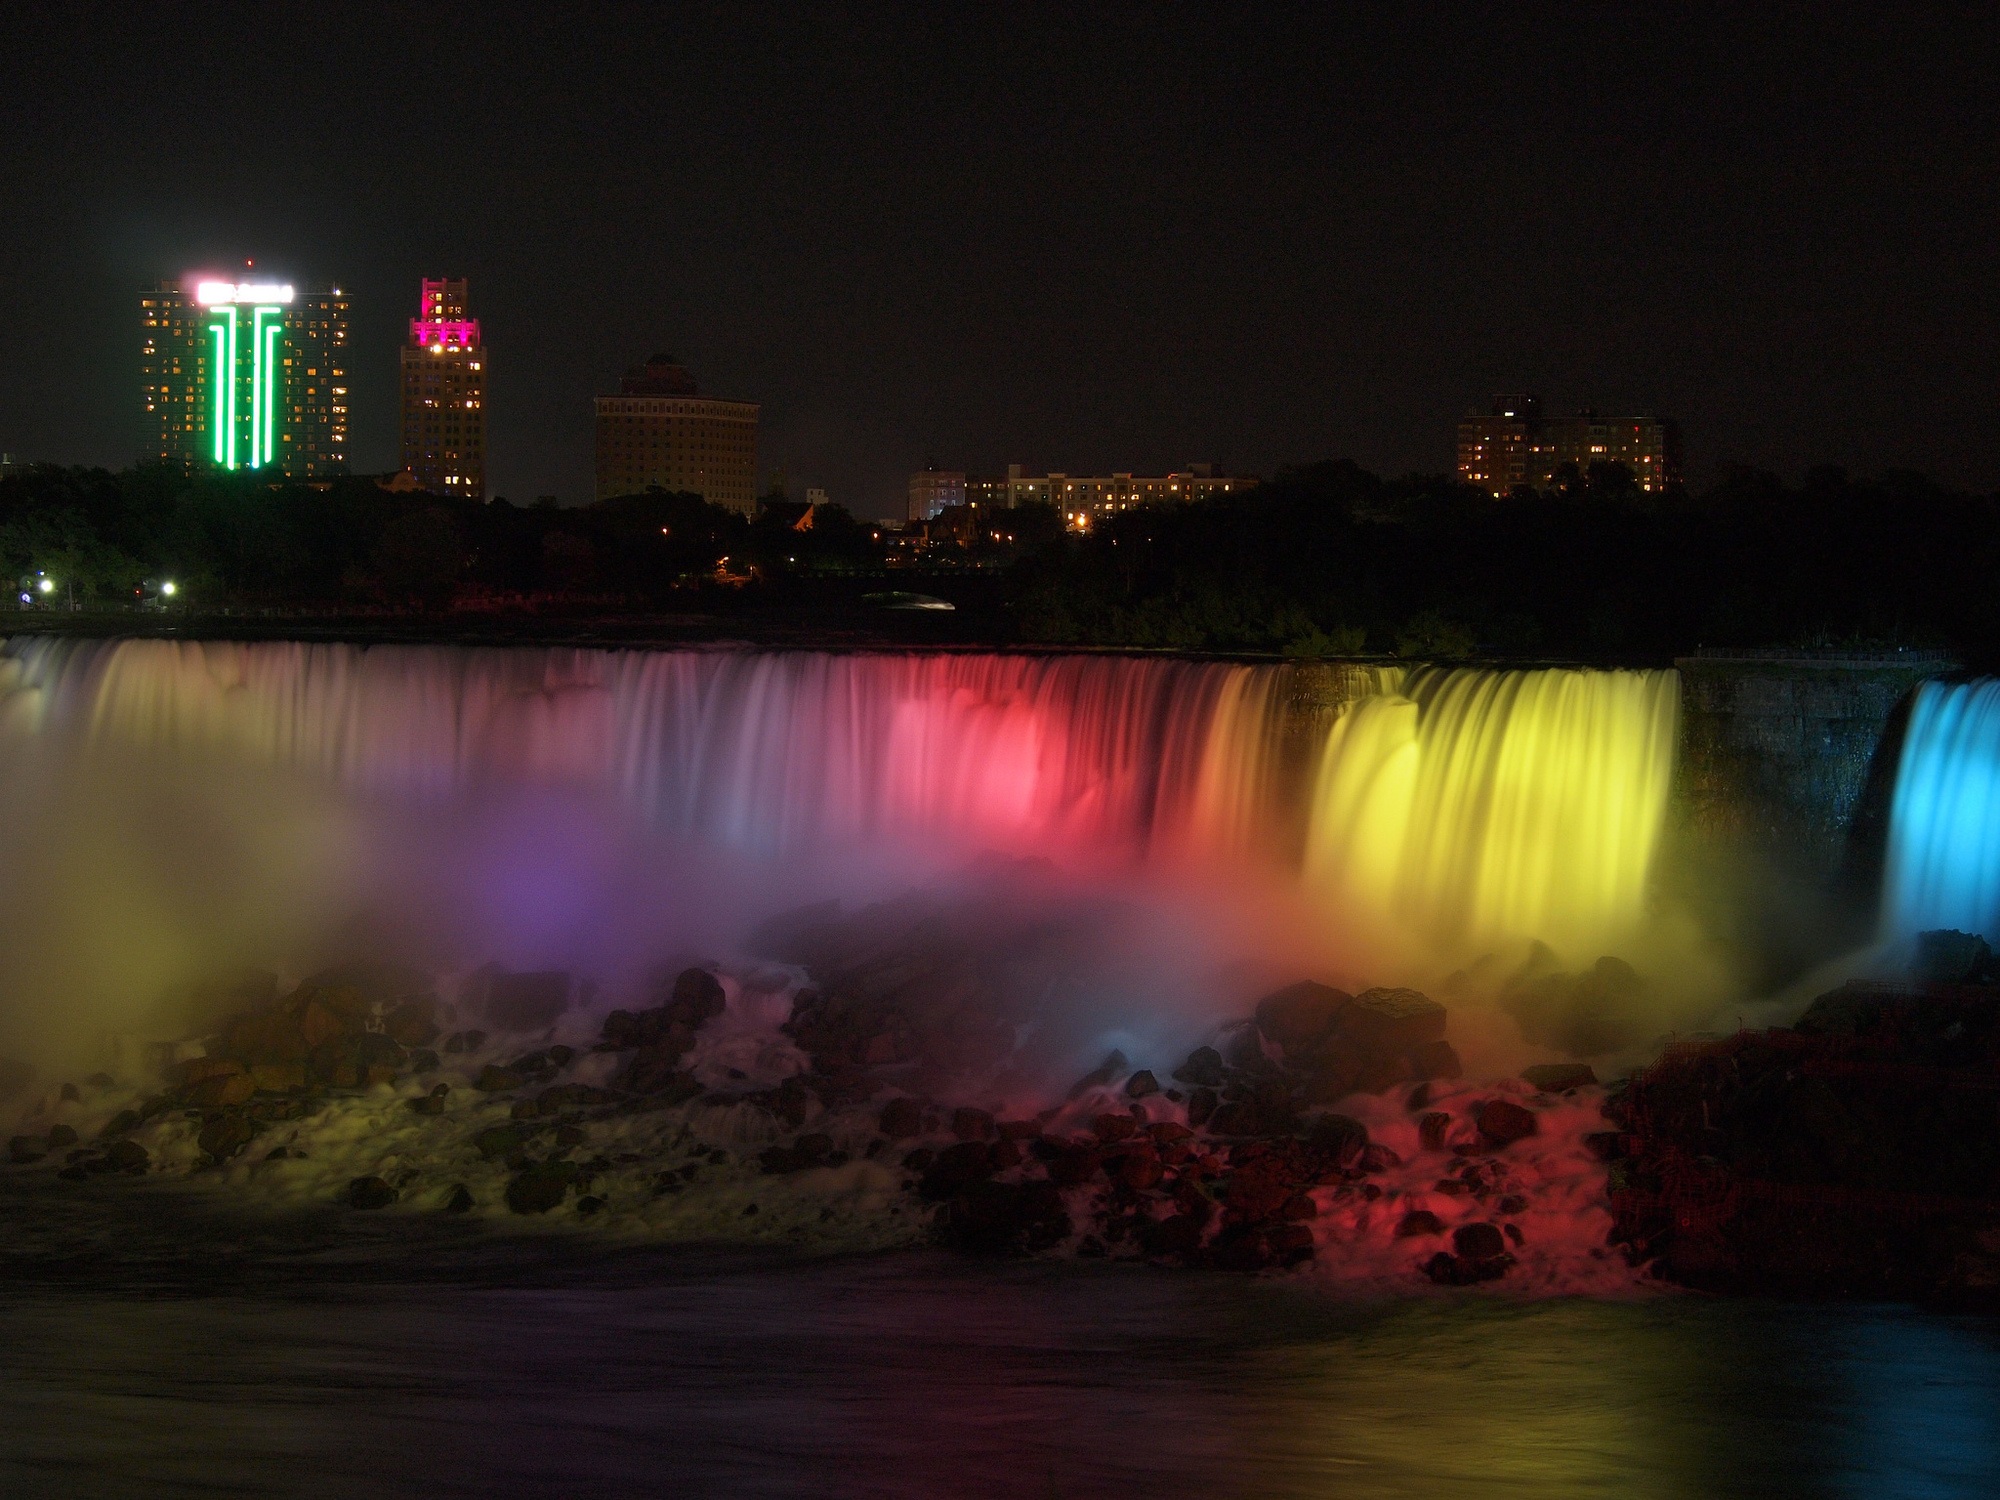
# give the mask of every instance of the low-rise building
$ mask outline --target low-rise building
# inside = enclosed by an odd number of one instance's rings
[[[1680,432],[1674,420],[1655,416],[1610,417],[1587,409],[1572,417],[1543,417],[1534,396],[1497,396],[1489,412],[1468,414],[1459,424],[1457,473],[1461,480],[1501,497],[1520,487],[1535,489],[1551,487],[1567,464],[1586,475],[1593,464],[1617,463],[1629,468],[1641,489],[1655,494],[1678,482],[1681,471]]]

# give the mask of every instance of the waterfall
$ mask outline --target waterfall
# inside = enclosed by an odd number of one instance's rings
[[[1884,936],[1899,937],[1930,929],[1953,928],[2000,941],[2000,681],[1987,679],[1961,684],[1926,682],[1917,691],[1904,739],[1892,803],[1883,903]]]
[[[1426,669],[1413,674],[1401,691],[1362,700],[1337,723],[1327,740],[1315,789],[1307,848],[1307,873],[1359,914],[1402,923],[1442,941],[1486,941],[1525,934],[1580,954],[1625,936],[1641,915],[1670,792],[1678,729],[1679,679],[1668,671],[1499,671]]]
[[[1116,656],[707,650],[629,651],[17,638],[0,655],[0,735],[38,734],[81,752],[109,744],[182,761],[248,765],[304,775],[366,797],[440,802],[508,785],[575,787],[611,799],[647,826],[757,854],[879,841],[1299,873],[1326,899],[1439,941],[1526,935],[1586,947],[1640,918],[1676,749],[1678,686],[1673,672],[1348,670],[1316,719],[1300,718],[1292,699],[1303,669]]]

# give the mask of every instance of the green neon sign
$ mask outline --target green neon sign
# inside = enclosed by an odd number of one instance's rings
[[[282,378],[280,351],[285,309],[272,304],[252,307],[247,372],[241,349],[239,307],[232,304],[216,308],[208,330],[214,347],[210,377],[213,394],[212,455],[218,465],[233,470],[239,467],[239,440],[247,450],[247,466],[256,469],[277,461],[276,429]]]

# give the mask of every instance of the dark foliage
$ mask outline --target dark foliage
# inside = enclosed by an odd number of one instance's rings
[[[1620,467],[1572,477],[1555,491],[1498,499],[1438,477],[1387,481],[1346,463],[1286,472],[1255,490],[1180,508],[1142,507],[1040,553],[1021,568],[1018,596],[1024,633],[1044,641],[1338,655],[1362,649],[1431,657],[1482,654],[1613,659],[1663,658],[1701,644],[1826,646],[1947,645],[1982,663],[2000,651],[2000,605],[1991,582],[2000,571],[2000,500],[1951,492],[1913,474],[1858,484],[1839,471],[1818,471],[1796,489],[1760,473],[1737,473],[1702,497],[1645,495]]]

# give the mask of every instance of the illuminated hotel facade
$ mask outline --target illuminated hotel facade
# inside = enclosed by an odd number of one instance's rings
[[[328,478],[347,472],[348,402],[347,376],[348,300],[338,287],[302,292],[288,284],[191,277],[142,288],[142,383],[150,455],[165,461],[274,472],[289,478]]]
[[[698,494],[711,503],[751,515],[755,515],[759,403],[702,396],[691,374],[668,355],[657,355],[645,364],[626,371],[617,395],[595,397],[596,498],[605,499],[658,489]]]
[[[1458,424],[1458,478],[1501,498],[1519,487],[1543,490],[1554,485],[1564,465],[1574,465],[1579,474],[1587,474],[1593,463],[1620,463],[1630,470],[1642,490],[1657,493],[1678,482],[1681,472],[1681,442],[1677,423],[1656,416],[1608,417],[1588,410],[1569,418],[1542,417],[1536,397],[1522,395],[1496,397],[1489,412],[1470,414]]]
[[[485,409],[486,356],[477,319],[468,318],[465,279],[423,279],[418,317],[410,321],[407,341],[401,352],[401,463],[421,488],[437,494],[484,500],[486,440]]]
[[[966,478],[963,488],[965,502],[985,507],[1012,508],[1025,504],[1047,504],[1058,508],[1070,529],[1086,530],[1098,519],[1144,504],[1180,504],[1253,489],[1259,481],[1255,476],[1217,474],[1211,464],[1192,464],[1187,470],[1152,476],[1121,472],[1103,476],[1080,476],[1058,473],[1027,475],[1019,464],[1009,465],[1006,478]]]

